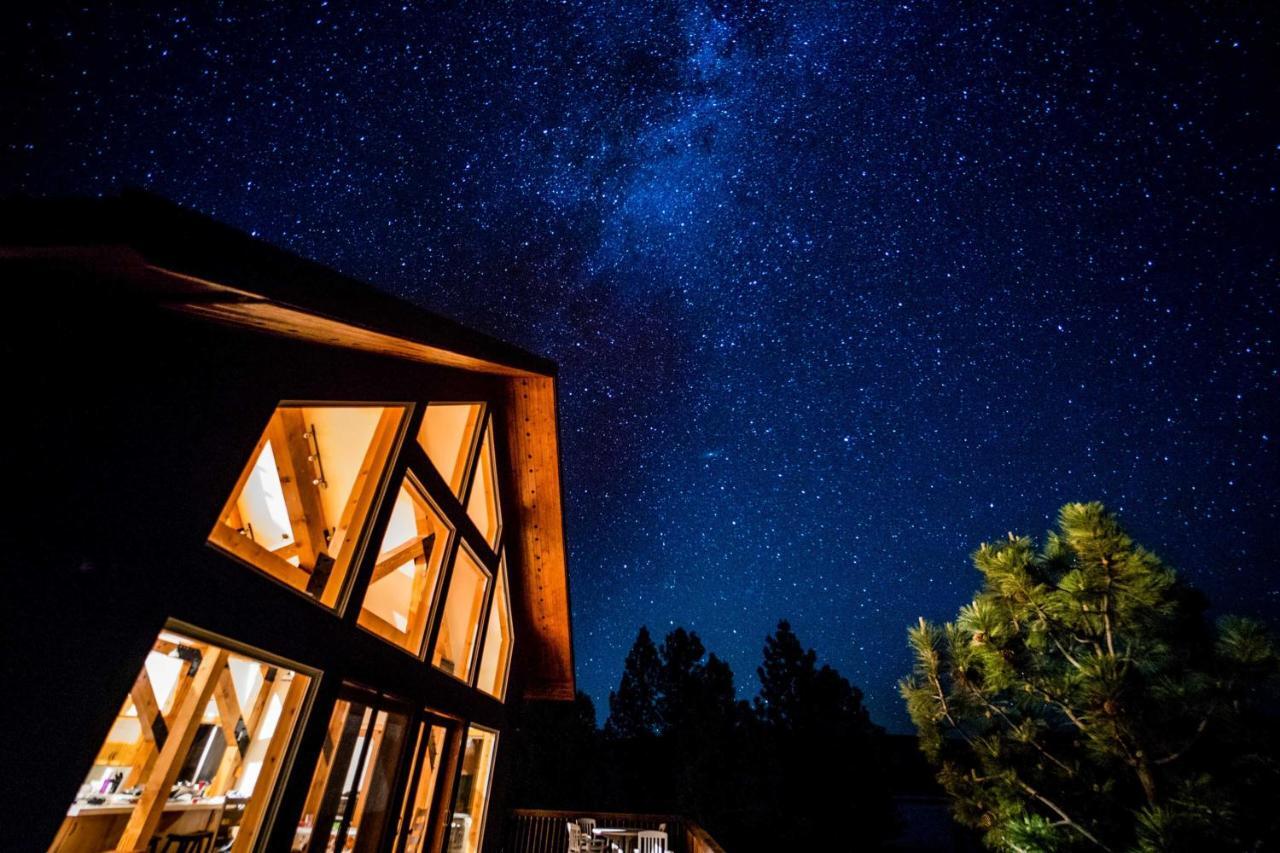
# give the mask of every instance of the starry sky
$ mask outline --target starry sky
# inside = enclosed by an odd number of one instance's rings
[[[638,625],[690,627],[733,666],[742,695],[754,694],[762,640],[780,617],[864,691],[874,719],[897,731],[908,727],[894,684],[910,665],[904,630],[920,615],[948,619],[979,585],[967,555],[984,539],[1046,530],[1063,501],[1101,499],[1119,511],[1133,533],[1206,590],[1218,608],[1280,619],[1277,185],[1280,181],[1278,14],[1265,3],[1106,3],[836,2],[565,2],[553,3],[280,3],[122,4],[39,3],[0,34],[0,193],[102,194],[140,186],[558,361],[577,674],[602,711]]]

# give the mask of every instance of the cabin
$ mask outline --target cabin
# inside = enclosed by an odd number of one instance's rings
[[[573,698],[574,677],[553,363],[149,195],[129,193],[105,199],[11,200],[0,204],[0,268],[8,311],[4,343],[10,388],[5,471],[10,493],[3,613],[6,702],[3,849],[74,851],[500,851],[511,757],[503,741],[521,701]]]

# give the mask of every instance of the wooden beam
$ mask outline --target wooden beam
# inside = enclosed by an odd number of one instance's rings
[[[292,735],[306,699],[310,678],[294,673],[286,693],[270,741],[266,749],[254,787],[254,792],[245,808],[231,853],[246,853],[254,848],[264,814],[272,799],[272,793],[285,758]]]
[[[308,571],[314,568],[319,555],[327,553],[325,518],[318,485],[314,482],[317,470],[307,436],[308,427],[302,409],[283,406],[276,410],[268,426],[267,432],[274,456],[293,535],[303,564]]]
[[[505,497],[510,511],[508,549],[518,558],[512,562],[511,590],[515,621],[522,631],[514,652],[524,663],[524,696],[528,699],[572,700],[575,688],[558,447],[554,381],[551,377],[514,380],[506,386],[501,412],[504,416],[504,436],[513,491]]]
[[[373,732],[371,734],[363,775],[358,792],[354,810],[350,816],[351,825],[359,828],[362,824],[365,805],[377,773],[386,773],[390,770],[394,770],[394,762],[388,762],[380,755],[382,742],[388,721],[388,713],[375,708],[371,708],[374,718]]]
[[[218,523],[208,538],[211,543],[293,587],[305,590],[310,577],[308,573],[286,561],[249,538],[224,524]]]
[[[199,729],[203,710],[208,703],[217,684],[217,677],[225,668],[229,655],[226,650],[211,647],[206,652],[194,677],[191,689],[174,710],[174,719],[164,746],[160,751],[154,767],[148,775],[141,795],[117,843],[117,851],[142,851],[158,825],[171,788],[174,783]]]
[[[232,675],[229,667],[224,667],[223,671],[218,675],[213,698],[218,711],[219,725],[223,731],[229,747],[236,746],[236,722],[242,720],[241,710],[235,691]]]
[[[330,554],[335,556],[341,569],[330,574],[320,598],[323,604],[334,607],[342,584],[342,576],[350,562],[351,550],[356,540],[356,536],[376,497],[376,482],[391,454],[404,412],[402,407],[393,406],[384,409],[353,485],[350,495],[330,540]]]
[[[133,786],[150,771],[156,756],[168,734],[168,728],[148,674],[144,665],[130,692],[130,696],[137,712],[142,734],[142,739],[132,758],[130,771],[121,787],[126,788]]]
[[[403,645],[406,638],[406,633],[400,630],[394,625],[367,608],[362,608],[358,618],[358,625],[397,645]]]
[[[211,781],[209,788],[212,793],[221,793],[243,757],[239,747],[238,734],[242,727],[248,737],[252,738],[251,730],[242,713],[235,690],[231,671],[229,665],[218,678],[218,682],[214,695],[214,700],[218,711],[219,725],[223,733],[226,745],[217,770]]]
[[[370,584],[374,583],[390,574],[410,560],[430,550],[424,544],[434,538],[434,533],[427,540],[419,539],[412,539],[381,556],[375,566],[370,580]]]
[[[260,663],[259,668],[263,677],[245,724],[249,740],[250,748],[257,737],[275,680],[277,668]],[[245,758],[238,749],[227,749],[217,775],[209,787],[216,794],[231,790],[238,779],[238,775]]]
[[[532,376],[533,372],[497,362],[460,354],[454,351],[358,327],[284,305],[234,298],[224,302],[197,301],[172,303],[170,307],[180,311],[292,338],[408,359],[425,363],[508,376]],[[152,267],[168,275],[182,276],[174,271]]]
[[[130,696],[137,711],[144,739],[161,748],[167,736],[167,726],[147,671],[145,665],[140,672],[130,692]]]
[[[177,677],[169,695],[165,697],[165,701],[156,700],[162,715],[164,705],[168,704],[170,709],[168,714],[161,717],[167,729],[171,729],[174,723],[176,712],[191,689],[193,678],[189,671],[189,664],[184,662],[180,668]],[[159,753],[159,746],[151,746],[140,752],[136,762],[122,786],[128,788],[137,785],[149,776]],[[180,644],[158,639],[153,645],[153,651],[168,655],[177,651]]]
[[[311,783],[302,813],[315,816],[320,806],[328,776],[332,768],[333,757],[336,751],[350,711],[350,703],[344,700],[339,700],[335,706],[320,754],[317,760]]]

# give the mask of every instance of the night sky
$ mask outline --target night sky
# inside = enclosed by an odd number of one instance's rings
[[[0,193],[98,194],[140,186],[558,361],[577,674],[602,711],[638,625],[690,627],[733,666],[742,695],[754,694],[762,640],[780,617],[864,691],[875,719],[899,731],[908,726],[893,684],[910,667],[904,631],[919,616],[950,618],[979,584],[968,553],[1009,530],[1040,536],[1063,501],[1101,499],[1121,512],[1130,529],[1227,609],[1280,618],[1280,410],[1277,344],[1280,142],[1277,14],[1264,3],[1140,3],[1120,14],[1108,3],[562,3],[474,4],[210,3],[146,14],[120,11],[136,3],[46,4],[2,33]]]

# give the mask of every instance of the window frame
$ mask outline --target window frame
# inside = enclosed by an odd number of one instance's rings
[[[271,410],[249,455],[243,464],[204,543],[206,547],[239,563],[315,605],[333,613],[344,614],[348,609],[380,508],[385,503],[388,484],[402,454],[409,426],[419,421],[422,402],[409,401],[281,399]],[[353,521],[353,539],[332,603],[324,602],[324,590],[315,596],[214,539],[219,528],[227,526],[223,520],[238,500],[247,482],[247,477],[265,446],[271,420],[281,408],[399,408],[402,413],[375,481],[369,487],[368,507],[361,518]]]

